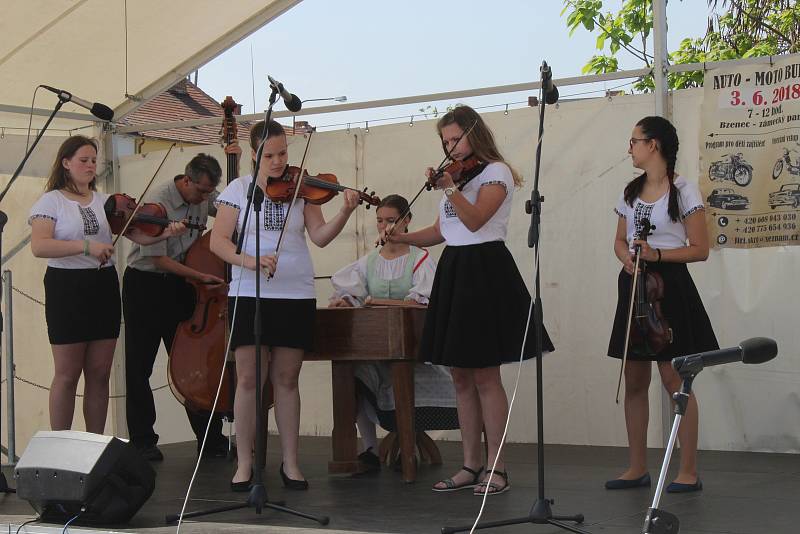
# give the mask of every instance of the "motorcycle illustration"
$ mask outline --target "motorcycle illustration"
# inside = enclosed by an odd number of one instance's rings
[[[782,157],[778,159],[773,168],[772,177],[776,180],[780,175],[785,167],[789,173],[795,175],[800,175],[800,151],[797,149],[791,149],[784,148],[784,153]],[[794,163],[793,161],[792,154],[794,154]]]
[[[726,155],[720,160],[711,163],[709,169],[709,178],[711,181],[720,180],[730,180],[743,187],[748,185],[751,182],[753,174],[753,167],[749,163],[745,161],[741,152],[736,154]],[[726,156],[729,160],[725,160]]]

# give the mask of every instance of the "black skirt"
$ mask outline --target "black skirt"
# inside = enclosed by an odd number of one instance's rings
[[[44,276],[45,298],[45,314],[50,344],[59,345],[118,338],[120,332],[121,316],[121,306],[119,282],[115,266],[101,268],[71,269],[48,267]]]
[[[676,357],[719,348],[712,326],[695,285],[685,263],[647,263],[647,269],[660,274],[664,282],[664,297],[660,302],[661,311],[672,331],[673,341],[657,354],[648,353],[639,347],[629,346],[628,359],[642,361],[668,361]],[[609,357],[619,358],[623,356],[632,277],[622,269],[618,277],[618,302],[608,352]]]
[[[260,302],[261,324],[261,345],[265,347],[279,347],[298,348],[308,352],[313,351],[313,342],[316,307],[316,299],[269,299],[261,298]],[[235,298],[228,297],[228,313],[231,332],[231,351],[240,346],[255,345],[254,329],[255,307],[256,298],[252,297],[239,297],[235,319],[233,315]]]
[[[420,346],[421,359],[439,365],[463,368],[483,368],[519,361],[531,298],[511,254],[503,242],[497,241],[473,245],[445,247],[437,267]],[[523,359],[534,357],[536,339],[532,314]],[[545,329],[543,329],[542,347],[544,352],[553,351],[554,347]]]

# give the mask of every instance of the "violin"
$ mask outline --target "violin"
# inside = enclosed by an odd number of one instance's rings
[[[458,186],[462,186],[471,180],[483,171],[487,164],[482,162],[475,156],[473,155],[461,161],[453,161],[447,165],[436,170],[427,181],[425,187],[429,191],[435,188],[438,181],[445,173],[450,174],[454,183]]]
[[[325,204],[340,192],[347,190],[357,191],[359,195],[359,203],[366,203],[367,210],[371,205],[378,206],[382,200],[373,191],[367,194],[367,187],[363,191],[339,184],[337,178],[334,174],[326,173],[313,176],[309,175],[307,170],[303,170],[303,178],[300,182],[300,189],[297,195],[312,204],[319,205]],[[282,176],[276,178],[268,177],[267,182],[266,195],[274,202],[290,202],[294,197],[301,169],[295,166],[287,166]]]
[[[619,403],[619,393],[629,350],[638,356],[652,357],[661,353],[673,340],[673,333],[661,309],[661,302],[664,297],[665,288],[663,278],[658,272],[648,270],[647,263],[641,260],[641,245],[636,245],[635,252],[634,272],[631,285],[631,295],[624,349],[617,389],[616,403]],[[641,230],[636,237],[640,240],[645,241],[655,227],[648,218],[642,218],[641,223]]]
[[[136,210],[136,199],[124,193],[116,193],[109,196],[104,205],[104,210],[106,214],[112,233],[117,235],[126,230],[126,225],[130,228],[137,228],[146,235],[153,237],[161,235],[166,227],[172,222],[167,216],[166,208],[162,205],[157,203],[144,203]],[[206,227],[202,225],[184,222],[185,226],[190,229],[204,230]],[[128,221],[133,214],[133,219],[128,225]]]
[[[645,261],[641,268],[641,272],[637,278],[635,286],[635,299],[634,308],[631,320],[632,324],[629,335],[629,342],[634,354],[648,356],[655,356],[662,352],[672,341],[672,330],[662,312],[660,304],[664,297],[664,282],[662,276],[657,272],[649,270]],[[655,227],[646,218],[642,220],[643,228],[639,238],[645,240]],[[637,254],[641,253],[637,247]]]

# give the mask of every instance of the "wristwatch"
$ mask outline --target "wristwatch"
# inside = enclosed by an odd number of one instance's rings
[[[444,189],[445,196],[449,198],[449,197],[453,195],[455,191],[455,187],[448,187]]]

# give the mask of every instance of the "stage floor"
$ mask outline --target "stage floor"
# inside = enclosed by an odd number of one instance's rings
[[[284,491],[278,476],[279,458],[277,437],[270,435],[266,485],[271,500],[285,500],[287,506],[312,514],[331,516],[327,528],[312,521],[269,510],[259,515],[248,508],[190,520],[180,528],[183,533],[341,533],[439,533],[442,526],[471,524],[480,507],[480,500],[467,491],[445,494],[433,493],[429,488],[436,480],[451,475],[460,465],[460,443],[438,442],[445,465],[420,467],[416,484],[403,484],[398,473],[385,469],[375,477],[356,478],[327,475],[330,438],[301,437],[300,456],[311,489],[306,492]],[[698,459],[705,491],[691,495],[664,495],[661,507],[677,515],[681,522],[681,534],[793,534],[798,532],[797,513],[800,502],[800,455],[701,451]],[[626,450],[621,448],[552,445],[546,447],[546,497],[556,500],[552,511],[558,515],[585,514],[584,530],[601,533],[641,533],[645,510],[649,507],[663,453],[659,450],[649,451],[653,488],[611,492],[603,489],[603,481],[618,474],[625,464]],[[158,473],[156,491],[128,526],[114,528],[113,532],[140,532],[150,534],[176,532],[176,526],[165,526],[165,515],[179,511],[195,459],[194,443],[163,445],[165,461],[154,465]],[[536,445],[509,444],[506,452],[512,491],[488,499],[484,517],[486,521],[526,516],[537,495]],[[201,465],[188,511],[237,503],[248,494],[231,494],[228,484],[234,468],[227,460],[212,460]],[[14,532],[19,524],[36,516],[29,504],[13,495],[0,496],[0,531]],[[567,532],[554,526],[529,524],[485,530],[499,534]],[[62,526],[33,524],[20,531],[30,533],[61,532]],[[90,532],[87,527],[70,526],[69,533]],[[5,472],[12,485],[11,472]]]

